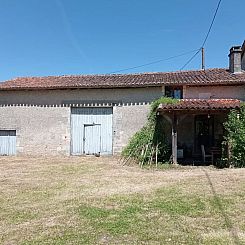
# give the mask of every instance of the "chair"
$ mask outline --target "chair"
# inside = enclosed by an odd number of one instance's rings
[[[202,156],[204,164],[206,162],[206,158],[207,160],[209,158],[211,161],[213,165],[213,154],[208,155],[210,154],[206,154],[204,145],[201,145]]]

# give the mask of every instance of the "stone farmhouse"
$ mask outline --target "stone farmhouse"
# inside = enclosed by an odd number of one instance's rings
[[[163,96],[167,96],[181,99],[181,103],[174,105],[161,105],[158,110],[158,114],[166,123],[166,128],[169,144],[173,146],[173,159],[197,156],[202,155],[201,146],[204,145],[206,151],[214,147],[219,147],[224,133],[222,125],[229,110],[240,106],[240,102],[245,100],[245,43],[241,46],[231,47],[229,56],[230,64],[229,69],[211,69],[190,71],[149,73],[137,74],[56,76],[40,77],[22,77],[0,83],[0,155],[72,155],[95,154],[107,155],[120,153],[132,135],[144,125],[149,111],[149,104],[154,100]]]

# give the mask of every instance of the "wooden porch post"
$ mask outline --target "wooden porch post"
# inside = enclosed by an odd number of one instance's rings
[[[173,113],[172,122],[172,152],[173,164],[177,164],[177,117],[175,113]]]

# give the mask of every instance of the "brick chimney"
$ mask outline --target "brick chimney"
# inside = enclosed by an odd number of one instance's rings
[[[241,57],[242,51],[241,46],[235,46],[230,49],[229,60],[229,69],[231,73],[238,73],[242,72],[242,68],[241,66],[242,62],[241,61]]]

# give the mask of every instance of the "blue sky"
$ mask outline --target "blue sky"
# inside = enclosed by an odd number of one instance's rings
[[[39,76],[73,74],[95,74],[108,73],[130,67],[181,54],[200,47],[207,32],[217,4],[218,0],[171,0],[165,1],[159,0],[45,0],[0,0],[0,81],[22,76]],[[244,19],[245,0],[223,0],[206,46],[206,67],[228,67],[228,50],[233,45],[241,45],[245,38]],[[127,71],[125,73],[130,73],[179,70],[192,54],[186,56]],[[199,69],[201,58],[199,54],[185,69]]]

